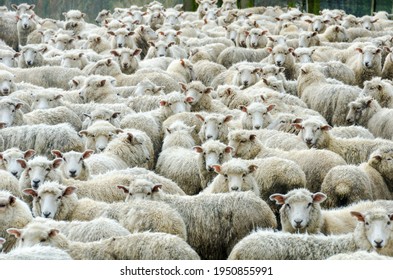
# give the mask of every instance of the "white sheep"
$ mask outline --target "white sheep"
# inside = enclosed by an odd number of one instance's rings
[[[60,169],[64,178],[72,178],[78,180],[82,180],[87,181],[91,176],[90,171],[88,165],[83,161],[91,156],[95,152],[92,150],[87,150],[82,153],[73,151],[65,152],[67,153],[62,153],[57,150],[51,150],[52,154],[59,158],[63,159],[60,166]]]
[[[198,134],[199,138],[202,143],[211,140],[219,140],[225,143],[227,142],[227,136],[229,131],[229,127],[230,123],[233,118],[233,115],[213,114],[215,113],[203,116],[199,114],[194,115],[203,122],[201,126]]]
[[[35,151],[31,149],[24,151],[24,152],[17,148],[10,148],[0,153],[0,155],[1,165],[2,169],[6,170],[14,176],[19,179],[23,169],[17,162],[18,159],[22,159],[27,160],[35,154]]]
[[[266,128],[270,124],[272,120],[272,116],[269,112],[275,108],[275,105],[273,104],[266,106],[262,103],[254,102],[247,106],[240,106],[240,108],[243,112],[242,117],[242,123],[243,129],[247,129],[251,130],[253,129],[257,130],[259,129]]]
[[[373,97],[382,107],[387,108],[393,108],[393,85],[388,81],[390,80],[381,79],[380,77],[376,77],[372,79],[364,82],[364,86],[362,91],[362,95],[369,96]]]
[[[4,50],[0,48],[0,63],[4,64],[9,67],[16,67],[18,66],[18,62],[17,58],[20,54],[19,52],[15,52],[14,50]]]
[[[312,260],[325,259],[330,256],[340,253],[348,253],[356,251],[360,249],[367,250],[374,250],[382,255],[393,256],[391,226],[392,215],[383,210],[379,209],[366,212],[367,213],[351,212],[351,214],[357,218],[359,222],[354,232],[348,234],[335,236],[307,235],[296,235],[288,233],[277,233],[270,230],[259,230],[252,233],[239,242],[233,249],[228,259],[261,259],[272,260],[293,259]],[[315,250],[315,244],[318,244],[318,250]]]
[[[183,122],[179,120],[173,123],[168,127],[166,127],[165,135],[163,141],[162,147],[162,151],[169,148],[174,147],[192,148],[195,144],[194,140],[191,134],[194,131],[195,127],[191,127],[187,125]]]
[[[83,123],[82,124],[82,129],[86,129],[99,120],[103,120],[107,121],[116,127],[120,127],[120,124],[121,112],[101,107],[103,108],[98,108],[94,110],[90,113],[84,113],[85,119]]]
[[[26,45],[28,35],[34,31],[37,27],[37,23],[35,18],[35,14],[28,14],[24,13],[16,16],[17,20],[18,41],[19,46],[23,46]]]
[[[217,59],[217,62],[228,68],[235,64],[239,62],[245,61],[252,62],[259,62],[263,59],[267,57],[268,57],[269,53],[265,48],[261,49],[255,49],[257,50],[238,47],[229,47],[220,53],[220,54]]]
[[[64,251],[64,250],[52,247],[42,246],[39,244],[34,246],[25,248],[16,248],[12,250],[7,254],[0,254],[0,260],[72,260],[69,254]],[[0,243],[2,243],[4,239],[0,238]]]
[[[0,94],[1,96],[5,96],[10,94],[16,90],[16,86],[14,80],[15,80],[15,76],[11,73],[7,71],[1,70],[0,71]]]

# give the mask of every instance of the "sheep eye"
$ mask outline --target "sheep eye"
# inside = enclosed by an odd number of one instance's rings
[[[286,205],[287,208],[288,206],[289,210],[291,208],[289,204],[288,203],[284,205]]]
[[[387,225],[390,225],[391,224],[389,220],[387,223]]]
[[[369,223],[367,222],[365,222],[365,225],[369,225]]]
[[[241,140],[240,143],[245,143],[247,141],[245,140]]]
[[[57,200],[60,200],[61,198],[61,196],[57,197]]]
[[[221,121],[218,125],[222,125]]]
[[[50,171],[51,169],[50,168],[46,168],[46,171]]]
[[[41,242],[46,242],[46,239],[41,239],[40,242],[43,243]]]
[[[311,207],[312,205],[312,203],[308,203],[307,208]]]
[[[148,192],[147,195],[151,195],[151,192]]]
[[[286,122],[282,120],[281,122],[280,120],[280,123],[284,123]]]
[[[42,198],[39,196],[36,198],[39,200]]]
[[[21,241],[24,242],[24,238],[22,238]]]
[[[246,174],[242,174],[243,179],[245,176],[246,178]]]

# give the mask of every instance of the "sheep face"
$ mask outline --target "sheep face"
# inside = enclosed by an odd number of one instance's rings
[[[316,217],[311,217],[315,211],[320,211],[319,204],[326,200],[327,196],[324,194],[319,192],[314,194],[304,189],[297,189],[299,190],[294,190],[285,195],[279,194],[274,194],[270,196],[270,200],[275,200],[278,205],[282,205],[280,210],[281,222],[288,221],[294,230],[305,230],[309,224],[311,219]]]
[[[374,65],[381,65],[381,49],[374,47],[370,46],[362,48],[358,48],[356,49],[360,54],[362,66],[367,69],[369,69],[375,67]]]
[[[59,34],[61,35],[57,35],[54,40],[54,45],[56,49],[63,50],[69,50],[74,48],[74,39],[71,35],[65,34]]]
[[[35,154],[34,150],[28,150],[25,152],[23,152],[16,148],[12,148],[7,150],[0,154],[0,159],[2,160],[5,167],[7,171],[17,178],[19,178],[21,174],[24,169],[22,167],[18,162],[19,159],[22,159],[27,160],[32,156]]]
[[[78,179],[85,166],[84,160],[90,157],[90,155],[94,153],[94,151],[92,150],[87,150],[83,153],[71,151],[64,154],[58,151],[52,151],[53,154],[57,157],[63,159],[63,162],[60,168],[62,169],[63,175],[67,178],[71,178]]]
[[[292,54],[290,53],[294,50],[291,48],[289,48],[278,45],[271,51],[271,56],[272,54],[274,64],[279,67],[283,66],[288,58],[287,57],[287,56]]]
[[[127,48],[118,51],[114,50],[110,52],[114,55],[114,56],[118,58],[119,64],[122,70],[125,71],[135,72],[139,66],[139,64],[137,58],[141,51],[141,49],[132,50]]]
[[[368,163],[380,173],[385,179],[385,180],[389,181],[393,180],[393,151],[391,148],[387,147],[382,147],[370,155],[370,159],[369,159]]]
[[[14,121],[17,111],[18,110],[22,107],[22,103],[10,102],[0,102],[0,122],[2,122],[3,123],[5,127],[9,127],[13,125]]]
[[[226,124],[231,120],[232,120],[232,116],[230,115],[226,116],[220,115],[211,115],[207,116],[204,118],[200,115],[196,117],[199,117],[203,122],[203,123],[200,130],[199,135],[200,138],[203,142],[209,140],[215,140],[219,139],[223,135],[227,135],[228,133],[228,128]]]
[[[179,16],[182,14],[178,13],[170,13],[172,14],[167,14],[165,19],[164,21],[164,25],[168,25],[173,27],[175,26],[179,26],[180,24]],[[170,42],[170,40],[167,41]],[[176,40],[171,40],[174,41]]]
[[[237,9],[237,1],[233,0],[225,0],[227,1],[223,1],[223,3],[221,7],[221,10],[224,11],[228,11],[233,9]]]
[[[8,192],[4,191],[0,192],[0,214],[5,213],[6,213],[9,208],[14,206],[16,201],[16,197],[15,197]]]
[[[228,192],[233,192],[249,190],[254,187],[250,184],[256,183],[253,176],[253,172],[258,168],[254,165],[247,165],[242,161],[238,162],[236,159],[235,161],[226,162],[222,166],[218,165],[213,165],[214,171],[224,178],[224,181],[228,188]]]
[[[30,180],[31,187],[36,190],[45,182],[49,180],[54,175],[52,174],[56,172],[55,168],[56,169],[60,166],[63,161],[62,159],[56,159],[52,161],[47,160],[45,157],[40,156],[33,159],[26,163],[26,161],[22,159],[18,159],[17,161],[26,172],[25,174]]]
[[[236,43],[237,33],[238,33],[237,30],[238,26],[236,25],[231,25],[226,28],[226,38],[231,40],[234,43]]]
[[[38,224],[29,225],[22,229],[11,228],[7,230],[8,233],[14,235],[17,239],[17,247],[22,248],[31,247],[38,244],[40,245],[44,245],[48,244],[48,240],[60,231],[56,229],[49,228],[43,224],[36,223]]]
[[[311,24],[311,30],[319,33],[320,32],[325,28],[326,24],[327,24],[331,21],[329,20],[324,20],[321,16],[317,16],[312,20],[307,21]]]
[[[114,31],[110,31],[107,33],[113,36],[112,41],[112,47],[115,48],[133,47],[132,38],[131,36],[135,33],[133,31],[129,31],[125,28],[120,28],[113,32]]]
[[[359,222],[358,227],[361,227],[361,234],[366,238],[369,243],[368,247],[372,247],[375,251],[379,252],[391,242],[391,238],[393,227],[392,222],[393,218],[393,214],[387,214],[385,210],[379,209],[362,214],[358,212],[351,212],[351,214],[357,218]],[[356,228],[355,235],[358,229]]]
[[[14,80],[15,76],[10,73],[3,71],[1,71],[0,84],[0,95],[3,96],[9,95],[13,90],[14,86]]]
[[[70,68],[77,68],[81,69],[83,68],[85,64],[83,60],[84,59],[83,55],[84,57],[83,53],[67,53],[69,54],[64,54],[62,57],[61,64],[59,64],[63,67]]]
[[[194,151],[195,151],[201,155],[198,156],[202,157],[202,160],[205,164],[205,170],[209,172],[214,172],[213,165],[221,165],[225,162],[231,159],[232,147],[224,145],[218,141],[209,140],[202,145],[202,147],[198,146],[194,147]]]
[[[156,31],[155,31],[149,26],[144,25],[139,28],[139,30],[142,34],[144,38],[148,41],[154,41],[158,39],[158,35],[157,35]]]
[[[86,138],[86,149],[91,149],[95,151],[97,153],[103,152],[104,150],[112,139],[115,138],[117,133],[122,132],[120,131],[116,132],[116,130],[113,132],[108,131],[96,132],[91,132],[84,130],[86,131],[80,131],[80,134],[85,136]]]
[[[255,102],[246,107],[244,106],[240,106],[240,108],[244,113],[242,119],[243,129],[252,129],[256,130],[261,129],[265,127],[270,124],[271,120],[271,116],[269,112],[276,106],[274,105],[270,105],[266,107],[264,104]]]
[[[154,185],[152,182],[142,179],[137,179],[133,181],[132,181],[128,187],[122,186],[117,186],[118,188],[123,190],[127,195],[125,202],[131,202],[135,200],[152,200],[152,196]]]
[[[22,30],[28,30],[34,26],[35,26],[34,18],[34,14],[21,14],[21,15],[17,17],[18,21],[18,25],[20,26]]]
[[[256,28],[252,28],[254,29],[251,29],[248,35],[248,39],[249,45],[251,48],[265,47],[267,43],[267,37],[264,35],[269,31]]]
[[[365,16],[361,18],[360,22],[361,26],[367,30],[371,31],[375,30],[375,25],[373,24],[379,20],[377,19],[375,19],[369,16]]]
[[[348,113],[346,117],[346,120],[348,124],[356,124],[360,122],[362,117],[373,101],[373,97],[366,97],[354,101],[349,103],[349,109]]]
[[[252,152],[254,144],[257,139],[255,134],[248,133],[244,133],[240,134],[240,133],[235,131],[229,133],[228,138],[229,142],[228,143],[229,146],[233,147],[233,151],[232,154],[235,158],[236,157],[248,158],[251,150]]]
[[[2,50],[1,52],[0,50],[0,63],[5,65],[9,67],[17,67],[17,61],[16,59],[20,54],[13,51]],[[0,86],[0,92],[1,90],[1,84]]]
[[[169,111],[167,115],[171,115],[183,112],[189,112],[191,108],[190,103],[193,102],[193,98],[189,97],[184,97],[184,95],[179,94],[175,94],[171,96],[173,97],[166,100],[165,97],[160,102],[160,106],[164,108],[164,110],[165,110]]]
[[[278,80],[275,76],[271,76],[267,78],[262,78],[263,83],[269,88],[270,88],[275,91],[285,94],[286,92],[284,87],[283,84],[282,80]]]
[[[324,132],[330,130],[331,128],[330,126],[321,122],[317,120],[316,120],[311,119],[303,121],[301,124],[297,123],[292,124],[300,131],[299,135],[302,140],[309,148],[313,147],[317,145],[319,140],[322,139],[323,135]]]
[[[28,67],[32,67],[39,52],[43,51],[42,50],[32,46],[24,46],[21,51],[22,55],[21,57],[26,65]]]
[[[64,96],[60,93],[48,92],[35,93],[32,105],[32,109],[47,109],[54,108],[61,105],[60,99]]]
[[[280,113],[275,116],[275,118],[267,128],[268,129],[272,129],[276,130],[290,133],[294,134],[298,134],[298,132],[294,126],[292,124],[297,122],[301,119],[297,119],[295,115],[291,114]]]
[[[254,84],[258,81],[259,77],[258,74],[260,70],[260,68],[251,67],[247,65],[240,65],[235,67],[236,72],[233,79],[233,84],[241,87],[241,89],[244,89]]]
[[[318,33],[316,32],[301,32],[299,36],[299,47],[302,48],[307,48],[311,46],[311,42],[313,37],[317,36]]]
[[[162,86],[158,86],[153,83],[149,80],[148,79],[144,79],[136,85],[136,87],[134,93],[136,96],[151,95],[163,95],[164,93],[163,89],[165,88]]]

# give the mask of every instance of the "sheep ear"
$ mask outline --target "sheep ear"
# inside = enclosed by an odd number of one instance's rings
[[[314,203],[320,203],[326,200],[327,198],[327,197],[324,193],[318,192],[311,195],[311,196],[313,200]]]
[[[212,90],[213,92],[213,88],[212,87],[208,87],[204,90],[204,94],[209,94]]]
[[[215,171],[216,173],[221,174],[221,166],[219,165],[212,165],[212,167]]]
[[[364,216],[364,215],[359,212],[353,211],[351,211],[350,214],[355,217],[356,217],[358,221],[363,222],[365,221]]]
[[[58,94],[55,96],[55,100],[57,100],[63,97],[63,95],[62,94]]]
[[[55,237],[58,233],[59,235],[59,230],[57,229],[51,229],[48,234],[49,237]]]
[[[30,149],[24,152],[24,159],[27,160],[31,157],[34,156],[35,152],[33,149]]]
[[[183,92],[185,92],[187,89],[187,84],[179,82],[178,84],[179,84]]]
[[[363,53],[363,50],[361,48],[356,48],[355,51],[356,49],[359,53]]]
[[[81,136],[84,136],[82,135],[87,136],[88,136],[88,131],[86,130],[81,130],[81,132],[80,130],[78,134]]]
[[[269,112],[275,108],[277,106],[274,104],[272,104],[267,107],[267,111]]]
[[[373,98],[369,98],[371,99],[368,99],[366,103],[367,107],[371,107],[370,106],[373,100]]]
[[[134,50],[136,51],[133,52],[133,56],[138,56],[141,52],[142,50],[138,48]]]
[[[227,146],[224,150],[225,153],[227,153],[231,154],[233,150],[233,147],[229,146]]]
[[[17,159],[17,161],[23,169],[25,169],[27,165],[27,162],[23,159]]]
[[[0,238],[0,244],[4,244],[6,240],[4,238]]]
[[[19,229],[13,228],[9,228],[6,230],[8,234],[13,235],[17,238],[20,238],[22,233]]]
[[[132,143],[134,138],[133,134],[129,132],[127,134],[127,138],[130,143]]]
[[[273,49],[270,47],[268,47],[267,50],[269,53],[272,53]]]
[[[167,105],[167,101],[163,100],[162,100],[159,102],[160,106],[166,106]]]
[[[329,125],[323,125],[322,127],[321,125],[321,130],[326,131],[330,130],[333,128]]]
[[[115,50],[111,50],[110,53],[115,56],[118,57],[121,55]]]
[[[391,53],[392,52],[390,48],[386,46],[384,48],[385,51]]]
[[[375,162],[380,162],[382,160],[382,156],[378,154],[377,155],[373,155],[371,159]]]
[[[303,126],[299,123],[291,123],[292,127],[293,126],[298,130],[302,130],[303,128]]]
[[[53,150],[51,151],[52,155],[53,155],[59,158],[63,158],[63,154],[58,150]]]
[[[251,141],[255,141],[256,139],[256,135],[252,134],[252,136],[251,134],[249,138]]]
[[[286,196],[281,194],[273,194],[269,196],[269,199],[272,201],[276,201],[276,204],[281,205],[285,204],[285,202]]]
[[[256,165],[250,165],[248,168],[250,173],[251,173],[257,170],[258,166]]]
[[[161,188],[162,190],[162,185],[160,184],[156,184],[158,185],[154,185],[152,189],[153,194],[154,192],[158,192]]]
[[[24,194],[29,195],[33,197],[37,197],[38,195],[38,194],[34,189],[28,188],[26,189],[24,189],[23,192]]]
[[[224,118],[223,122],[226,123],[232,120],[233,118],[233,116],[232,115],[228,115]]]
[[[94,152],[94,151],[89,149],[87,150],[82,154],[82,158],[85,159],[89,158]]]
[[[57,168],[62,164],[63,160],[62,158],[57,158],[52,161],[52,165],[53,169],[56,169]]]
[[[195,114],[196,117],[203,122],[205,121],[204,117],[203,116],[199,114]]]
[[[63,192],[63,196],[67,196],[73,194],[76,190],[77,188],[72,186],[68,186]]]
[[[118,185],[117,188],[123,190],[123,192],[128,194],[129,192],[128,188],[124,186],[120,185]]]
[[[114,112],[111,117],[113,118],[117,118],[121,113],[122,112]]]
[[[193,150],[198,153],[202,153],[203,152],[203,148],[200,146],[195,146],[194,145]]]
[[[301,118],[295,118],[297,119],[293,120],[293,123],[302,123],[303,119]]]
[[[392,220],[393,222],[393,214],[388,214],[388,216],[391,222]]]
[[[115,132],[117,134],[125,132],[121,129],[116,129]]]
[[[17,110],[20,109],[23,105],[23,103],[17,103],[15,106],[16,111]]]
[[[247,107],[243,105],[240,105],[239,108],[240,110],[246,113],[247,113]]]

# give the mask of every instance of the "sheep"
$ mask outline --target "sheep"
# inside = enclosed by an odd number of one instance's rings
[[[40,235],[24,235],[25,230],[32,230],[37,227],[38,229],[43,225],[58,228],[70,241],[89,242],[98,241],[105,238],[130,235],[129,231],[114,220],[106,218],[100,217],[91,221],[58,221],[40,217],[36,217],[21,230],[14,228],[9,228],[7,232],[16,236],[19,236],[17,247],[26,246],[30,246],[40,241]]]
[[[217,94],[219,98],[220,101],[230,109],[234,109],[238,108],[242,105],[246,106],[250,104],[253,99],[249,96],[243,93],[239,87],[232,85],[222,85],[217,87]]]
[[[20,53],[22,54],[19,56],[18,65],[19,68],[30,68],[39,66],[50,65],[60,65],[60,60],[51,62],[43,56],[43,53],[46,49],[46,47],[43,48],[43,47],[35,45],[30,44],[22,47]]]
[[[221,165],[225,162],[229,161],[232,157],[231,155],[232,147],[226,145],[217,140],[208,140],[200,146],[194,146],[193,150],[198,153],[198,165],[199,173],[201,184],[201,188],[204,189],[209,185],[217,174],[214,171],[213,165]]]
[[[157,42],[149,42],[151,46],[148,51],[145,57],[145,59],[150,59],[156,57],[170,57],[176,59],[183,59],[187,58],[187,54],[185,50],[175,44],[175,42],[171,42],[167,43],[164,41],[159,41]]]
[[[256,227],[276,227],[276,221],[274,215],[264,201],[250,192],[234,192],[226,194],[206,194],[194,196],[188,196],[178,197],[166,194],[161,191],[157,187],[153,187],[152,199],[165,202],[179,212],[185,221],[188,235],[188,243],[195,249],[202,259],[225,259],[233,246],[244,236]],[[229,215],[233,219],[221,219]],[[214,207],[215,211],[211,212],[210,207]],[[249,219],[243,219],[246,215]]]
[[[104,77],[100,75],[90,75],[84,82],[84,86],[80,87],[79,95],[81,99],[85,103],[93,102],[98,103],[119,103],[125,101],[121,97],[117,96],[116,91],[114,85],[110,82],[110,78],[107,76]]]
[[[359,88],[353,87],[346,85],[335,85],[327,83],[326,79],[322,73],[312,64],[304,64],[301,68],[298,80],[297,90],[300,98],[312,109],[318,111],[326,120],[330,124],[338,126],[347,124],[346,123],[347,104],[355,99],[359,96],[360,90]]]
[[[270,54],[268,58],[268,62],[272,64],[274,64],[279,67],[283,67],[285,68],[284,73],[287,80],[293,80],[297,78],[297,71],[295,65],[295,61],[293,56],[292,53],[294,50],[293,48],[289,48],[283,45],[278,45],[273,48],[267,48],[267,49]]]
[[[74,68],[67,68],[59,66],[44,66],[25,69],[14,68],[10,68],[4,65],[0,64],[0,70],[5,70],[10,72],[16,76],[14,82],[25,82],[40,86],[47,88],[54,87],[65,89],[69,88],[68,87],[68,83],[73,77],[77,76],[84,75],[82,71],[78,69]]]
[[[317,118],[310,118],[294,125],[300,131],[299,135],[304,142],[311,148],[312,147],[318,149],[326,149],[334,152],[341,156],[349,164],[359,164],[367,161],[371,153],[383,145],[392,146],[392,142],[380,139],[366,139],[358,138],[350,139],[336,138],[330,135],[329,131],[331,127]]]
[[[2,184],[0,187],[1,190],[9,191],[11,193],[15,196],[19,198],[23,198],[23,194],[22,194],[20,189],[18,180],[15,176],[4,170],[0,170],[0,175],[2,179]]]
[[[129,29],[124,28],[120,28],[114,31],[108,31],[108,34],[112,36],[111,42],[111,46],[113,49],[126,47],[127,48],[131,48],[131,49],[135,47],[135,44],[132,37],[131,36],[135,33],[132,31],[127,30]]]
[[[35,151],[31,149],[24,151],[19,150],[21,149],[15,148],[10,148],[0,153],[0,159],[2,163],[2,169],[6,170],[14,176],[19,179],[23,169],[17,162],[17,159],[22,159],[27,160],[32,157],[35,153]]]
[[[50,155],[50,151],[54,149],[60,149],[66,152],[71,150],[82,151],[84,146],[82,141],[75,130],[68,124],[49,125],[43,124],[39,124],[37,125],[26,125],[15,127],[4,128],[0,130],[0,135],[4,140],[4,149],[8,149],[13,147],[17,147],[22,150],[33,149],[37,155]]]
[[[80,260],[112,260],[116,259],[131,260],[148,260],[158,259],[166,260],[171,259],[186,260],[184,259],[196,260],[200,259],[197,253],[181,238],[170,234],[162,233],[152,233],[148,232],[136,233],[125,236],[108,238],[100,241],[90,242],[86,243],[69,241],[58,229],[43,225],[40,230],[34,234],[41,234],[46,241],[41,244],[45,246],[53,246],[65,250],[73,259]],[[23,234],[29,235],[33,234],[29,228],[26,228]]]
[[[261,129],[257,132],[257,136],[261,143],[268,148],[273,148],[280,149],[285,151],[298,150],[303,150],[308,149],[307,145],[298,137],[294,135],[289,134],[285,132],[270,130],[272,129]]]
[[[351,41],[351,36],[344,27],[337,25],[332,25],[328,27],[327,27],[324,33],[320,34],[319,37],[321,42],[344,42]]]
[[[18,62],[17,58],[19,57],[20,53],[13,50],[4,50],[0,49],[0,63],[1,63],[9,67],[16,67],[18,66]]]
[[[141,50],[142,49],[135,49],[135,50],[128,48],[119,48],[121,49],[116,49],[111,51],[111,54],[115,56],[119,60],[119,64],[121,67],[122,72],[126,74],[132,74],[137,70],[138,66],[138,60],[136,57],[140,54]]]
[[[353,125],[354,126],[340,127],[333,127],[330,132],[331,135],[337,138],[337,137],[342,138],[353,138],[358,137],[368,139],[375,139],[374,135],[367,129],[361,126],[357,126]]]
[[[350,213],[357,218],[359,222],[354,232],[344,235],[332,236],[310,235],[295,235],[288,233],[275,233],[270,230],[261,230],[253,232],[238,243],[233,249],[228,259],[232,260],[237,259],[265,259],[269,260],[276,259],[280,260],[285,259],[325,259],[330,256],[340,253],[347,253],[357,251],[358,249],[369,250],[374,250],[383,255],[392,256],[391,241],[391,214],[387,214],[385,210],[374,210],[364,213],[354,212]],[[315,250],[315,244],[318,244],[318,250]]]
[[[99,120],[103,120],[107,121],[111,124],[116,127],[120,127],[120,119],[119,115],[121,115],[121,112],[105,108],[98,108],[89,113],[85,113],[84,116],[86,117],[83,123],[82,124],[82,129],[86,129]]]
[[[209,61],[205,60],[202,60],[194,63],[192,59],[191,60],[194,64],[193,63],[193,68],[196,80],[198,80],[208,87],[212,85],[212,81],[213,82],[215,77],[226,71],[226,69],[223,65]]]
[[[226,48],[224,51],[223,50],[220,54],[217,59],[217,63],[221,64],[225,67],[228,68],[235,64],[239,62],[245,61],[252,62],[259,62],[263,59],[267,57],[270,53],[265,49],[267,48],[259,49],[247,49],[239,47],[232,47],[234,46]]]
[[[62,55],[61,59],[60,66],[67,68],[73,68],[84,69],[89,62],[87,57],[86,56],[83,52],[67,51]]]
[[[244,89],[255,84],[259,80],[258,73],[261,69],[249,63],[242,62],[235,65],[226,71],[215,77],[211,84],[213,88],[217,88],[219,85],[228,84],[235,85],[240,87],[240,89]]]
[[[393,113],[393,109],[386,108],[382,108],[378,102],[374,98],[370,96],[360,97],[354,101],[349,104],[349,111],[347,115],[347,122],[351,124],[357,124],[365,127],[369,129],[371,133],[377,137],[381,137],[386,139],[393,140],[392,135],[391,121],[391,117]]]
[[[384,79],[392,79],[393,77],[392,73],[393,61],[392,49],[385,47],[384,50],[389,53],[387,55],[385,58],[383,65],[381,76]]]
[[[320,150],[298,150],[286,151],[275,149],[269,149],[265,147],[257,137],[254,131],[240,130],[234,130],[229,133],[228,137],[229,141],[228,142],[229,146],[233,147],[233,153],[234,157],[240,157],[244,159],[250,159],[275,156],[293,161],[299,165],[306,175],[306,184],[307,188],[313,191],[319,190],[322,182],[328,171],[335,166],[340,165],[344,165],[345,161],[338,155],[330,151]],[[319,159],[321,158],[325,159],[322,161]]]
[[[199,138],[202,143],[209,140],[219,140],[225,143],[227,142],[227,137],[229,130],[229,124],[233,117],[232,115],[214,114],[210,114],[203,116],[199,114],[194,115],[203,122],[199,130],[198,134]]]
[[[314,31],[304,31],[299,33],[299,48],[308,48],[314,46],[320,46],[321,43],[318,34],[318,32]]]
[[[86,129],[79,131],[79,135],[84,136],[85,138],[85,149],[89,149],[93,150],[98,153],[102,152],[107,146],[109,142],[115,138],[117,134],[118,134],[124,131],[119,128],[117,128],[107,121],[105,120],[98,120],[93,124]]]
[[[386,80],[384,80],[378,77],[376,77],[368,81],[364,81],[364,86],[362,91],[362,95],[369,96],[373,97],[383,108],[393,108],[393,85]]]
[[[240,106],[240,109],[245,113],[242,116],[242,123],[243,129],[250,129],[248,130],[256,129],[256,130],[260,129],[265,128],[270,124],[272,120],[272,116],[269,112],[275,108],[275,105],[273,104],[266,106],[263,104],[258,102],[254,102],[247,106]]]
[[[57,150],[52,150],[52,154],[59,158],[63,159],[60,166],[61,173],[64,178],[73,178],[73,179],[86,181],[90,179],[91,177],[90,171],[88,165],[83,161],[89,157],[95,152],[92,150],[87,150],[82,153],[73,151],[65,152],[67,153],[62,153]]]
[[[37,23],[35,19],[35,14],[24,14],[26,13],[20,15],[16,15],[17,19],[18,43],[20,47],[26,45],[28,35],[32,32],[37,28]]]
[[[194,140],[191,134],[194,131],[195,127],[191,127],[187,126],[184,122],[180,121],[176,121],[168,127],[166,128],[165,135],[163,141],[162,147],[162,151],[169,148],[174,147],[192,148],[195,144]]]
[[[2,222],[0,226],[0,235],[6,237],[7,235],[6,230],[11,227],[22,228],[31,221],[33,217],[29,208],[27,204],[22,200],[16,197],[11,193],[4,190],[0,190],[0,218]],[[6,238],[6,242],[3,246],[3,252],[8,252],[14,247],[16,240],[13,236],[9,236]]]
[[[154,158],[154,154],[153,145],[149,137],[142,131],[134,129],[127,129],[110,142],[102,153],[95,154],[86,159],[86,163],[89,167],[92,175],[101,173],[115,169],[124,169],[128,167],[134,167],[138,166],[142,167],[153,168]]]
[[[252,28],[251,30],[246,32],[247,36],[246,40],[246,44],[248,48],[252,48],[254,49],[267,47],[266,46],[268,42],[268,39],[266,35],[268,32],[268,30],[264,30],[259,28]]]
[[[53,42],[55,49],[63,51],[66,50],[71,50],[76,48],[75,44],[75,40],[73,36],[71,35],[74,33],[70,32],[72,33],[64,33],[58,34],[52,39],[50,40]]]
[[[38,245],[30,247],[24,248],[16,248],[11,251],[7,254],[0,254],[0,260],[72,260],[69,254],[62,250],[57,248]],[[0,237],[0,243],[4,240]]]
[[[110,41],[104,37],[97,34],[92,34],[87,37],[87,43],[86,45],[87,49],[91,49],[95,51],[95,52],[99,54],[101,53],[105,53],[112,48]]]
[[[62,101],[63,96],[64,98],[64,94],[58,91],[54,90],[39,90],[41,91],[31,94],[32,101],[31,106],[32,111],[33,110],[40,109],[49,109],[64,105]]]
[[[16,90],[16,85],[14,81],[15,80],[15,76],[11,73],[7,71],[1,70],[0,71],[0,94],[1,96],[5,96],[10,94]]]
[[[151,193],[151,182],[144,179],[137,179],[132,181],[129,186],[116,186],[127,194],[125,207],[120,211],[116,209],[110,209],[108,215],[112,217],[113,214],[118,221],[132,233],[148,231],[155,232],[164,232],[176,235],[185,240],[187,240],[187,235],[185,223],[179,213],[165,203],[158,201],[153,201],[150,199]]]
[[[17,22],[17,18],[15,17],[15,13],[7,12],[3,14],[2,15],[0,19],[0,25],[3,27],[0,32],[0,39],[2,39],[8,46],[12,47],[13,50],[18,51],[18,41]]]
[[[158,32],[158,39],[159,41],[163,41],[167,43],[174,42],[178,45],[180,44],[180,40],[179,38],[182,32],[181,31],[177,31],[173,29],[166,29],[168,30],[163,30]]]
[[[208,44],[203,46],[195,47],[190,48],[189,54],[189,58],[191,62],[195,64],[197,62],[203,60],[208,60],[212,62],[216,62],[217,58],[222,51],[227,47],[225,44],[221,43],[214,43],[212,44]]]
[[[157,40],[158,39],[158,35],[156,33],[150,26],[146,25],[139,25],[134,31],[135,33],[133,38],[135,42],[136,47],[142,50],[140,55],[143,60],[146,56],[149,48],[149,44],[148,42]]]

